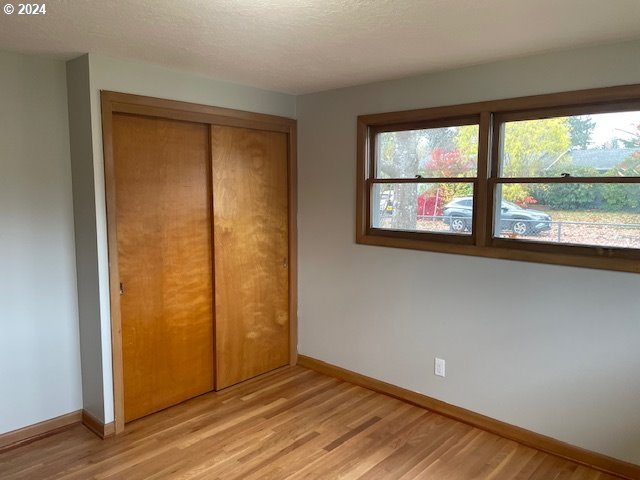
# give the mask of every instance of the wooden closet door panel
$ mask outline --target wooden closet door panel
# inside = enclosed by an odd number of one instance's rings
[[[125,422],[162,409],[211,390],[214,386],[213,305],[211,235],[210,134],[208,125],[120,114],[115,114],[113,121],[113,136],[115,171],[118,251],[120,280],[124,287],[121,303]]]
[[[214,218],[214,240],[216,327],[216,388],[220,389],[287,364],[289,360],[288,261],[288,139],[287,134],[232,127],[213,126],[212,139]]]

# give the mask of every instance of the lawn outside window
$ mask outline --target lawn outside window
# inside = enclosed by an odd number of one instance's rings
[[[358,120],[357,243],[625,271],[640,272],[640,84],[411,111],[360,116]]]

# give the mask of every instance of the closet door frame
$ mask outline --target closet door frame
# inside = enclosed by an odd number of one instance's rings
[[[289,272],[289,365],[295,365],[297,360],[297,181],[296,120],[284,117],[164,99],[102,90],[101,95],[101,108],[107,225],[110,309],[115,426],[115,434],[124,432],[124,397],[121,316],[116,223],[116,198],[115,173],[113,153],[113,115],[119,113],[131,114],[206,124],[210,126],[227,126],[286,133],[288,137],[288,227]]]

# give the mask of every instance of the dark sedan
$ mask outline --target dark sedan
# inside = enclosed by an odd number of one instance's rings
[[[544,231],[550,230],[552,218],[549,215],[538,211],[524,209],[515,204],[503,200],[501,206],[500,222],[502,231],[511,231],[518,235],[537,235]],[[450,228],[453,232],[462,232],[471,230],[472,221],[473,197],[457,197],[444,206],[443,215],[443,220]]]

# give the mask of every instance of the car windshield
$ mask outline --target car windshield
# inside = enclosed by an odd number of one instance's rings
[[[461,198],[457,198],[450,202],[447,206],[466,206],[473,207],[473,198],[462,197]],[[514,203],[504,200],[502,202],[502,208],[511,210],[513,209],[522,210],[522,207]]]
[[[502,203],[502,208],[515,209],[522,209],[521,207],[515,204],[508,201],[503,200]]]

